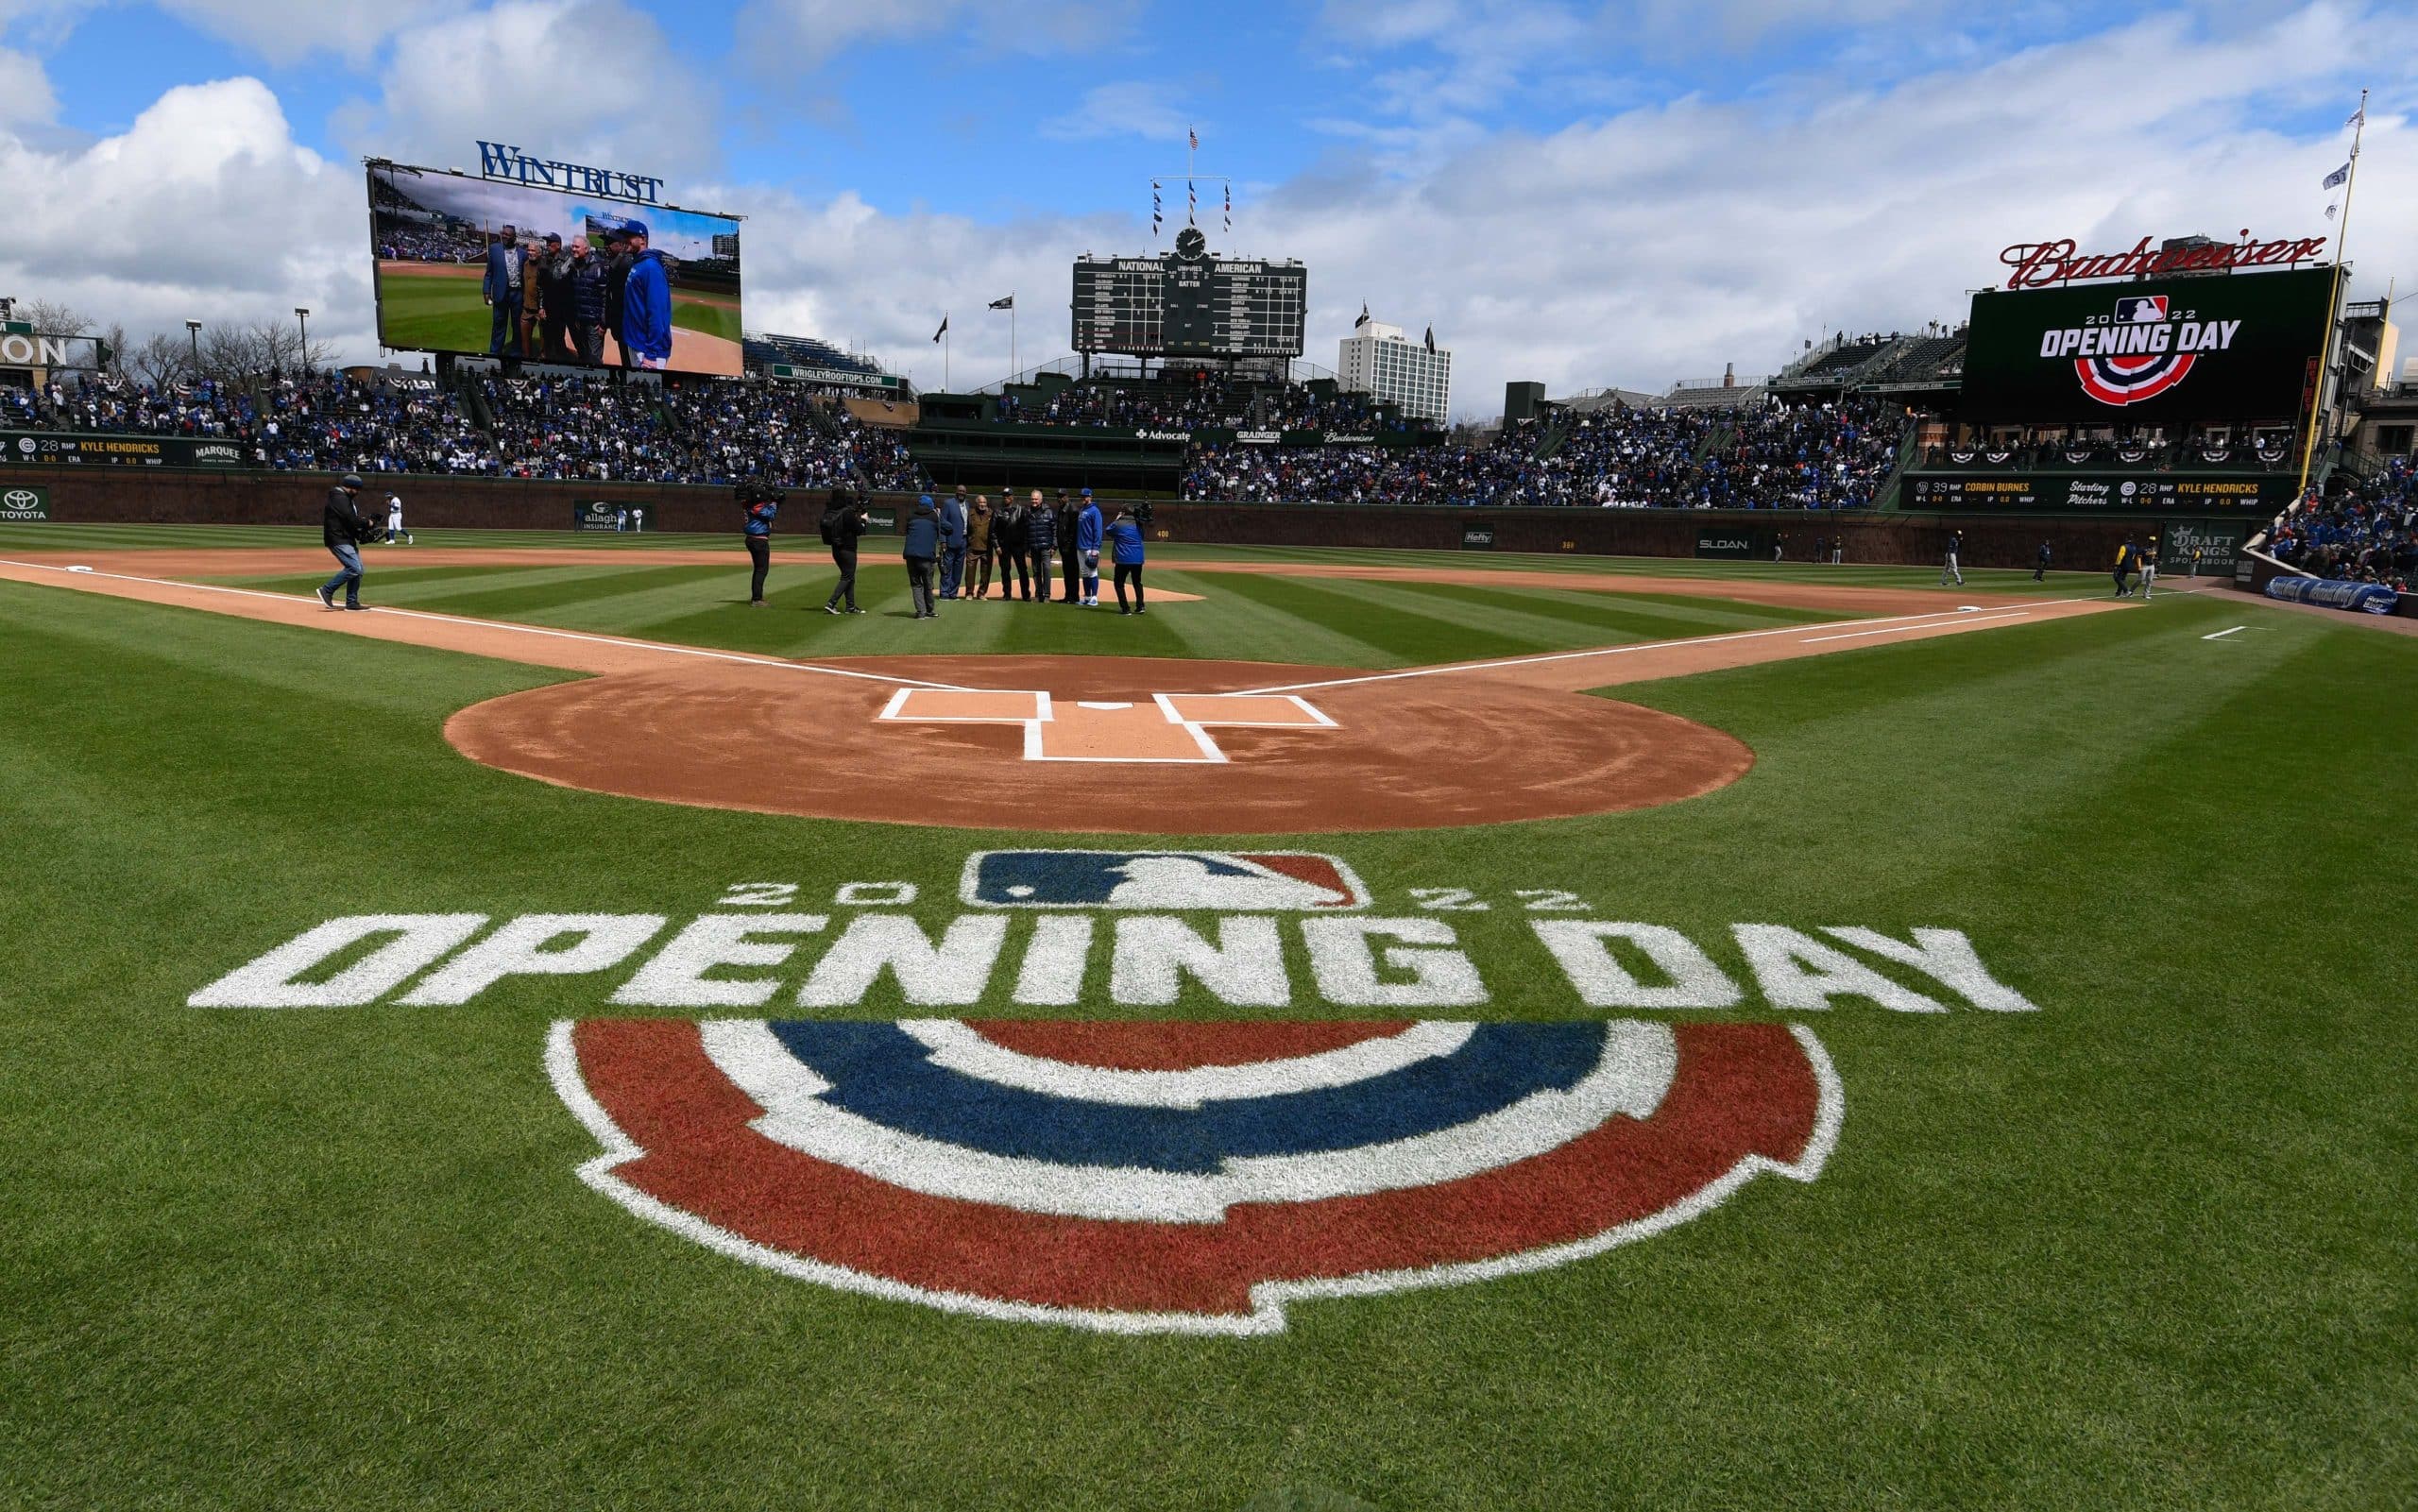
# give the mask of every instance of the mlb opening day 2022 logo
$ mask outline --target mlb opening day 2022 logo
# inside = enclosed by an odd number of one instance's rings
[[[599,1147],[578,1177],[634,1214],[726,1256],[835,1288],[977,1316],[1132,1334],[1282,1333],[1289,1302],[1465,1283],[1567,1265],[1709,1213],[1762,1174],[1813,1182],[1841,1138],[1845,1092],[1818,1038],[1802,1020],[1835,1010],[2033,1011],[1956,929],[1734,924],[1720,942],[1611,917],[1571,890],[1420,887],[1383,896],[1338,857],[1299,852],[1035,850],[976,852],[955,878],[954,918],[917,917],[918,882],[733,883],[707,913],[372,914],[327,920],[198,990],[187,1001],[199,1010],[467,1006],[526,978],[588,977],[612,1014],[557,1019],[545,1036],[544,1073]],[[1524,1022],[1465,1015],[1493,1004],[1495,979],[1516,979],[1541,1017]],[[1206,997],[1235,1016],[1169,1019],[1164,1011]],[[845,1016],[894,989],[905,1016]],[[1081,1004],[1141,1011],[1087,1021],[1049,1015]]]
[[[2147,401],[2171,390],[2188,377],[2203,353],[2228,350],[2242,323],[2239,319],[2205,321],[2170,317],[2170,296],[2117,297],[2111,318],[2106,323],[2045,330],[2039,352],[2044,359],[2071,359],[2084,393],[2103,404],[2120,408]]]

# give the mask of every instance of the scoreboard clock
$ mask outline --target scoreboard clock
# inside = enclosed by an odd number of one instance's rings
[[[1300,262],[1230,259],[1209,254],[1203,233],[1196,227],[1180,229],[1171,254],[1141,258],[1082,258],[1073,265],[1072,348],[1079,352],[1200,357],[1300,356],[1304,349],[1306,270]]]

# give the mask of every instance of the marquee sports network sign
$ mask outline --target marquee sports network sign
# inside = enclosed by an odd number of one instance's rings
[[[2286,420],[2298,414],[2324,337],[2333,270],[2322,267],[2257,276],[2188,277],[1980,294],[1973,300],[1960,419],[1984,423],[2185,423],[2203,420]]]

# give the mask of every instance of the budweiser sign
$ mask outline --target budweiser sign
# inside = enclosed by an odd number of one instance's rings
[[[2321,237],[2259,241],[2245,229],[2237,243],[2154,247],[2150,237],[2143,237],[2131,251],[2108,254],[2077,254],[2077,244],[2071,239],[2008,246],[2001,254],[2001,262],[2013,269],[2005,286],[2010,289],[2033,288],[2079,280],[2261,267],[2288,267],[2318,258],[2328,238]]]

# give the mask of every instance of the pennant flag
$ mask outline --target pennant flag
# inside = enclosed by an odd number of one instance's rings
[[[1153,179],[1151,183],[1152,206],[1152,226],[1154,240],[1159,233],[1162,221],[1163,204],[1161,195],[1161,181]]]
[[[1013,310],[1015,297],[1012,295],[993,301],[987,307],[992,310]]]
[[[936,344],[940,342],[948,330],[949,324],[948,316],[945,314],[943,319],[931,339]]]
[[[2329,190],[2347,181],[2350,171],[2350,165],[2347,161],[2343,165],[2325,177],[2320,188]]]
[[[2324,211],[2324,216],[2330,221],[2336,217],[2340,205],[2330,203]]]
[[[1224,230],[1231,234],[1232,210],[1232,198],[1231,182],[1225,186],[1224,196]]]
[[[1187,184],[1188,208],[1187,216],[1187,225],[1197,225],[1197,210],[1198,204],[1197,186],[1193,181],[1188,179]]]
[[[2364,122],[2364,101],[2346,121],[2344,125],[2356,127],[2363,126]]]

